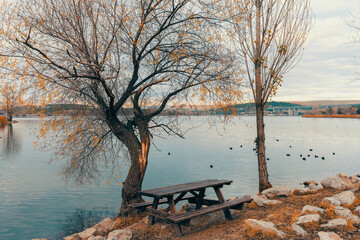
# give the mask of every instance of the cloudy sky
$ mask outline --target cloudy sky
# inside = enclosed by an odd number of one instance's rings
[[[356,71],[360,72],[360,40],[358,44],[351,43],[355,31],[347,25],[346,21],[352,15],[360,15],[360,0],[348,0],[344,1],[334,0],[311,0],[312,8],[316,18],[314,25],[307,40],[303,57],[296,67],[284,76],[284,82],[277,95],[272,99],[278,101],[284,101],[288,100],[295,101],[322,100],[360,100],[360,74],[356,82]]]

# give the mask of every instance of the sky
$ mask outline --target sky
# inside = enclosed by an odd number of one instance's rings
[[[284,81],[277,94],[272,100],[279,101],[300,101],[323,100],[360,100],[360,74],[356,78],[356,72],[360,73],[360,40],[358,44],[352,42],[355,30],[347,25],[346,20],[353,15],[360,15],[360,0],[348,0],[344,1],[336,0],[310,0],[315,17],[315,21],[305,45],[304,53],[299,63],[288,73],[284,77]]]

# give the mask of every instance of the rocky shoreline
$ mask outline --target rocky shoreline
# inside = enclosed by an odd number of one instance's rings
[[[304,182],[301,186],[294,188],[290,188],[286,186],[276,186],[266,190],[257,195],[253,196],[253,202],[245,206],[244,210],[234,212],[244,217],[230,221],[221,220],[222,214],[211,214],[212,223],[208,227],[201,231],[202,236],[208,232],[212,232],[212,228],[222,228],[219,225],[225,224],[224,227],[227,232],[232,228],[237,231],[240,227],[241,232],[230,235],[229,239],[305,239],[338,240],[345,239],[340,236],[351,230],[357,229],[360,224],[360,197],[359,193],[360,185],[360,175],[352,176],[349,177],[341,173],[334,176],[322,180],[320,184],[314,181],[310,181]],[[66,237],[62,240],[113,240],[144,239],[153,239],[148,237],[154,230],[158,236],[153,235],[154,239],[169,239],[177,238],[172,230],[172,226],[164,222],[160,222],[157,226],[147,226],[147,217],[140,220],[135,223],[119,229],[124,225],[119,222],[124,220],[107,218],[94,226],[83,231]],[[275,213],[261,212],[270,210],[280,214],[284,207],[291,198],[304,196],[309,200],[313,195],[315,200],[307,201],[315,204],[302,204],[304,200],[299,199],[296,206],[301,210],[301,212],[294,209],[293,213],[288,211],[283,215],[288,215],[285,221],[280,221],[279,216]],[[250,218],[245,217],[247,211],[259,211],[258,217]],[[190,233],[184,238],[193,239],[198,239],[199,232],[194,233]],[[211,239],[226,239],[228,238],[216,237],[213,233]],[[191,205],[187,204],[182,210],[191,209]],[[276,221],[268,221],[268,219],[276,219]],[[196,229],[197,220],[193,225]],[[323,191],[327,195],[321,194]],[[204,221],[200,220],[199,224]],[[225,226],[229,224],[232,226]]]

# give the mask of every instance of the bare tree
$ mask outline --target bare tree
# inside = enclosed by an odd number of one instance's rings
[[[56,130],[53,136],[58,155],[68,159],[64,170],[67,178],[72,177],[79,182],[94,178],[102,168],[112,167],[115,174],[123,169],[119,168],[119,157],[122,149],[126,149],[130,160],[130,166],[126,179],[123,183],[121,214],[129,214],[128,204],[141,201],[139,194],[147,166],[149,150],[152,136],[158,131],[177,134],[174,120],[167,121],[157,116],[169,105],[179,100],[184,100],[192,97],[190,90],[198,91],[200,87],[209,89],[216,86],[223,89],[231,74],[231,56],[220,43],[218,32],[214,29],[215,13],[210,13],[201,0],[111,0],[28,0],[16,6],[17,15],[8,17],[7,21],[22,20],[12,25],[7,36],[12,39],[12,54],[25,59],[24,65],[31,67],[26,74],[31,77],[35,87],[33,91],[41,97],[39,101],[44,105],[49,102],[70,103],[81,105],[75,116],[56,115],[52,121],[44,122],[40,129],[40,135],[49,136],[49,130]]]
[[[271,186],[266,164],[265,147],[264,116],[264,110],[269,99],[276,94],[278,88],[283,80],[283,75],[287,72],[297,63],[302,52],[302,47],[306,39],[312,24],[312,14],[308,0],[299,1],[295,0],[253,0],[249,1],[238,1],[241,17],[233,20],[234,32],[232,35],[239,56],[243,62],[242,64],[246,70],[244,74],[244,79],[246,79],[252,92],[256,107],[257,135],[256,142],[258,158],[259,182],[259,192]]]

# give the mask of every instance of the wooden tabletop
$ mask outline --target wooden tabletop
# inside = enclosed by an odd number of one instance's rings
[[[200,181],[187,183],[170,186],[146,190],[140,192],[141,195],[159,198],[163,198],[164,197],[173,195],[187,191],[194,191],[202,189],[209,187],[221,187],[224,185],[230,185],[233,181],[229,180],[225,180],[209,179],[210,180],[206,180]]]

